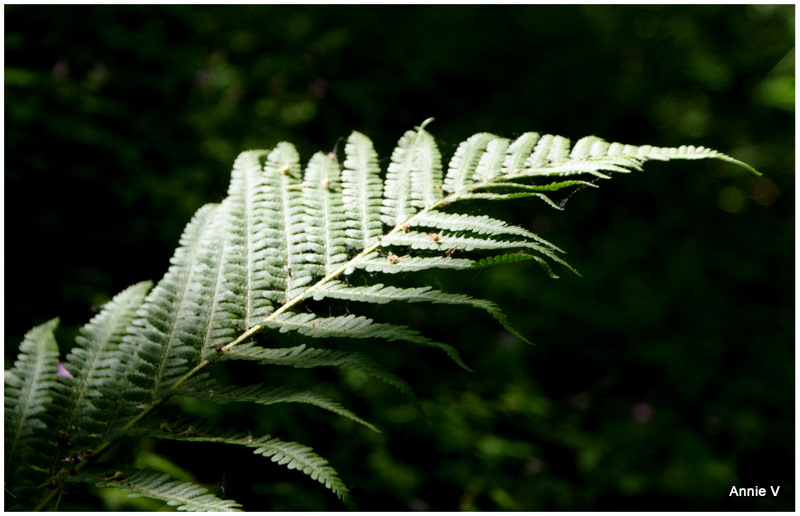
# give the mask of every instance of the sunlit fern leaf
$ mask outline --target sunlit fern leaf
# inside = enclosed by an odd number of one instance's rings
[[[471,183],[476,172],[480,159],[484,155],[488,145],[493,140],[497,138],[493,135],[488,133],[477,133],[460,144],[450,162],[447,173],[442,187],[443,191],[449,193],[463,189],[465,185]]]
[[[544,254],[548,253],[552,255],[551,248],[536,242],[532,242],[528,240],[498,240],[487,237],[474,237],[460,236],[456,234],[438,233],[433,234],[415,231],[409,231],[405,233],[397,233],[383,240],[383,246],[398,246],[409,247],[410,249],[435,250],[445,251],[451,248],[458,248],[464,251],[482,251],[501,250],[519,248],[528,248]]]
[[[414,157],[410,175],[412,196],[411,205],[416,208],[423,208],[428,207],[441,199],[443,195],[442,184],[442,157],[433,137],[424,128],[429,121],[425,121],[418,129],[415,143],[413,147],[414,151]]]
[[[304,223],[307,240],[302,244],[310,272],[316,277],[321,277],[331,273],[347,260],[347,250],[348,242],[347,231],[348,223],[342,198],[339,165],[336,159],[320,152],[311,157],[303,182],[303,200],[305,207]],[[301,286],[299,291],[291,292],[292,298],[304,290]]]
[[[553,209],[562,210],[563,208],[554,202],[546,195],[541,193],[533,192],[493,193],[489,193],[469,191],[463,194],[453,195],[452,202],[468,200],[506,201],[509,200],[535,197],[543,201]],[[503,185],[504,187],[509,185]]]
[[[294,298],[314,277],[314,263],[308,259],[313,253],[306,253],[305,244],[309,239],[304,218],[305,214],[300,169],[299,156],[294,146],[283,141],[271,151],[264,166],[264,174],[266,181],[264,192],[267,197],[267,204],[271,205],[272,217],[263,219],[260,223],[282,232],[277,247],[270,248],[266,243],[256,243],[267,257],[266,265],[274,269],[278,276],[284,278],[284,294],[277,298],[278,304],[282,304]]]
[[[128,374],[135,391],[132,399],[144,404],[156,398],[159,392],[186,372],[189,364],[196,362],[208,331],[210,305],[207,291],[214,286],[207,283],[209,278],[201,258],[205,252],[218,252],[219,248],[210,244],[218,239],[221,228],[210,223],[219,205],[207,205],[198,211],[185,230],[168,272],[147,296],[120,347],[133,358],[133,370]]]
[[[378,165],[378,157],[369,138],[358,132],[353,132],[347,141],[345,148],[345,157],[344,168],[342,172],[342,198],[346,211],[348,226],[347,233],[349,245],[356,251],[360,251],[374,243],[377,238],[383,234],[383,229],[381,219],[381,210],[383,194],[383,182],[380,177],[380,169]]]
[[[460,269],[468,269],[473,267],[475,261],[467,258],[452,258],[446,255],[431,257],[405,256],[380,256],[376,254],[372,254],[359,260],[353,267],[366,270],[368,272],[379,272],[393,274],[417,272],[438,268],[455,270]]]
[[[262,405],[272,405],[280,403],[299,403],[311,405],[332,412],[361,424],[374,431],[379,431],[375,426],[367,422],[336,402],[328,398],[309,391],[301,391],[285,387],[264,387],[261,383],[247,386],[223,386],[207,379],[200,382],[189,382],[183,386],[172,391],[169,393],[203,399],[207,401],[221,404],[247,402]]]
[[[472,187],[473,192],[480,190],[497,189],[528,192],[551,192],[575,186],[583,186],[597,188],[596,184],[592,182],[577,180],[570,180],[543,184],[530,184],[494,181],[481,184],[477,184]],[[518,173],[515,177],[519,177]]]
[[[295,314],[285,313],[277,318],[263,323],[267,327],[278,329],[282,332],[293,331],[311,337],[324,338],[335,337],[365,339],[365,338],[385,340],[389,342],[396,341],[403,341],[418,345],[441,349],[458,364],[465,369],[469,370],[460,357],[458,351],[452,346],[430,340],[408,327],[382,323],[376,323],[371,319],[361,316],[350,315],[335,317],[318,317],[311,313]]]
[[[560,136],[548,135],[543,135],[537,141],[533,151],[527,159],[525,163],[525,168],[534,168],[545,164],[556,163],[562,163],[569,157],[570,141],[566,138]]]
[[[543,176],[560,176],[588,174],[607,180],[610,172],[628,172],[634,170],[642,170],[642,163],[651,160],[667,161],[677,159],[691,160],[715,158],[741,166],[758,175],[758,172],[747,164],[716,151],[702,147],[684,146],[673,148],[664,148],[648,146],[636,146],[607,142],[597,137],[586,137],[579,140],[570,151],[568,139],[552,135],[544,135],[537,142],[535,148],[526,159],[523,167],[507,169],[506,174],[509,178],[519,179],[524,177]]]
[[[56,318],[32,329],[25,336],[20,346],[17,358],[12,368],[4,372],[4,411],[5,469],[6,489],[17,498],[28,495],[32,487],[43,478],[56,440],[54,422],[60,415],[61,406],[54,404],[53,397],[60,386],[57,378],[59,354],[54,332],[60,321]]]
[[[529,341],[510,325],[506,317],[496,304],[490,301],[475,298],[462,294],[454,294],[433,290],[430,286],[414,288],[402,288],[380,284],[360,287],[353,287],[338,281],[333,281],[314,291],[314,300],[328,298],[382,304],[394,301],[417,302],[426,302],[436,304],[462,305],[477,308],[484,310],[497,320],[508,331],[522,340],[529,343]]]
[[[678,159],[688,160],[709,159],[719,159],[740,166],[757,175],[762,175],[757,170],[745,163],[715,150],[696,146],[683,146],[671,148],[656,147],[648,145],[636,146],[618,143],[611,143],[593,136],[584,138],[578,142],[570,155],[570,159],[613,157],[633,159],[642,162],[650,160],[668,161]]]
[[[508,176],[517,173],[524,168],[537,142],[540,138],[539,134],[534,132],[528,132],[523,134],[511,143],[508,148],[506,154],[503,164],[500,176]]]
[[[512,235],[522,237],[539,242],[556,251],[563,252],[561,249],[532,232],[520,227],[508,224],[504,221],[483,215],[478,216],[460,213],[446,213],[433,210],[416,217],[410,227],[426,227],[438,230],[446,230],[456,232],[468,231],[472,233],[484,235]]]
[[[65,367],[73,376],[61,420],[57,423],[59,430],[69,434],[72,446],[80,449],[98,441],[115,414],[116,404],[111,392],[118,392],[120,388],[118,374],[120,363],[129,359],[119,348],[126,331],[152,285],[149,280],[132,286],[117,295],[103,307],[100,313],[82,328],[76,339],[76,345],[66,357]],[[69,451],[59,446],[60,453],[56,453],[55,460],[65,457]]]
[[[497,240],[486,237],[471,237],[455,236],[444,234],[437,234],[436,239],[432,239],[430,234],[410,231],[405,234],[397,233],[384,240],[384,245],[406,246],[412,249],[431,250],[439,250],[443,252],[450,249],[459,249],[465,251],[488,251],[526,249],[537,253],[574,271],[570,265],[558,256],[553,251],[549,246],[543,245],[537,241],[521,240]]]
[[[201,247],[194,264],[198,279],[189,291],[195,299],[193,303],[197,310],[194,319],[195,326],[189,330],[194,332],[202,338],[199,351],[187,365],[197,365],[213,353],[217,346],[224,345],[234,339],[244,324],[246,301],[246,291],[241,288],[242,268],[227,261],[226,252],[230,258],[230,243],[234,236],[230,230],[233,223],[230,198],[228,198],[215,211],[202,238]]]
[[[282,256],[271,258],[270,253],[272,249],[279,249],[283,240],[282,226],[275,224],[280,221],[275,208],[276,200],[275,188],[266,186],[266,179],[274,177],[264,173],[262,163],[269,151],[248,151],[239,155],[234,163],[228,196],[223,203],[223,209],[227,209],[228,219],[224,236],[222,266],[225,297],[221,300],[220,309],[224,308],[238,316],[233,318],[245,328],[252,327],[251,318],[268,314],[273,310],[273,303],[279,303],[285,289],[285,275]]]
[[[406,132],[400,140],[393,153],[386,177],[382,210],[384,223],[391,226],[403,223],[418,210],[441,200],[442,167],[441,162],[441,155],[432,136],[424,128],[430,119],[416,130]]]
[[[141,469],[127,471],[107,472],[107,475],[87,474],[82,473],[69,478],[69,482],[81,482],[93,484],[99,487],[109,487],[119,489],[127,493],[129,497],[144,497],[162,501],[180,511],[195,512],[225,512],[240,511],[240,504],[232,500],[221,499],[202,486],[191,482],[179,481],[166,474],[151,470]]]
[[[488,142],[485,151],[480,158],[473,177],[473,182],[482,182],[490,180],[503,174],[503,166],[506,158],[506,154],[511,141],[505,138],[496,138]]]

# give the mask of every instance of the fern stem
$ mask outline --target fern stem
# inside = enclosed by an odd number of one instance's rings
[[[301,294],[288,301],[268,316],[263,322],[270,321],[299,304],[313,292],[336,278],[353,265],[382,246],[382,240],[390,237],[401,230],[415,219],[436,208],[447,205],[452,197],[457,193],[453,193],[422,209],[407,219],[403,224],[399,224],[375,242],[307,289]],[[121,428],[121,432],[128,430],[172,397],[169,395],[154,401]],[[92,458],[86,458],[77,464],[74,469],[78,472],[98,458],[117,442],[119,437],[105,442],[95,449]],[[219,352],[224,353],[266,328],[263,324],[259,324],[250,328],[234,340],[222,347]],[[177,387],[194,376],[213,361],[204,359],[171,385],[172,389]],[[35,507],[34,512],[43,510],[61,490],[57,486]]]
[[[303,293],[288,301],[268,316],[264,321],[271,321],[309,297],[309,294],[335,279],[351,266],[380,247],[383,242],[379,239],[313,285],[307,289]],[[418,211],[403,224],[396,225],[392,230],[385,234],[382,238],[387,238],[402,230],[404,225],[423,215],[429,211],[447,203],[449,198],[456,194],[450,195]],[[261,323],[252,327],[235,339],[221,348],[219,353],[223,354],[237,345],[256,334],[265,328]],[[212,362],[205,359],[175,382],[172,387],[176,387],[192,377]]]

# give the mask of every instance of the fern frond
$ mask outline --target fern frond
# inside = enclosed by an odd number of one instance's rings
[[[383,304],[394,301],[417,302],[427,302],[435,304],[464,305],[484,310],[497,320],[505,329],[525,342],[531,343],[510,325],[505,315],[496,304],[488,300],[478,299],[462,294],[453,294],[434,290],[430,287],[408,288],[402,288],[377,284],[361,287],[351,287],[339,281],[333,281],[314,291],[313,299],[318,300],[327,298]]]
[[[148,280],[132,286],[117,295],[105,305],[101,312],[82,328],[76,340],[76,345],[67,356],[65,367],[74,377],[65,409],[59,428],[69,434],[72,444],[78,448],[88,446],[97,440],[112,419],[116,406],[114,398],[108,395],[113,392],[121,394],[117,374],[121,363],[130,359],[119,350],[119,346],[138,309],[152,285]]]
[[[317,481],[333,492],[343,501],[349,501],[349,490],[326,460],[313,452],[313,448],[294,442],[287,442],[269,435],[255,436],[249,433],[229,432],[220,433],[211,425],[186,421],[179,421],[171,424],[162,423],[159,427],[140,428],[128,433],[133,436],[140,436],[144,435],[157,438],[189,442],[208,442],[247,447],[254,449],[254,453],[271,459],[271,461],[292,470],[297,470]]]
[[[277,269],[277,276],[283,278],[285,286],[283,295],[277,298],[278,303],[282,304],[292,299],[309,284],[318,272],[314,266],[314,253],[306,253],[306,244],[313,236],[308,234],[305,222],[305,209],[303,198],[302,184],[299,178],[299,156],[294,146],[283,141],[269,154],[265,167],[266,184],[265,195],[273,197],[267,203],[271,205],[272,217],[263,222],[281,231],[281,237],[276,248],[262,247],[267,259],[267,265]]]
[[[548,275],[555,280],[559,278],[552,270],[547,262],[540,257],[534,255],[523,253],[509,253],[501,255],[491,256],[482,258],[473,264],[473,268],[483,268],[512,263],[532,260],[537,262]],[[570,270],[580,276],[579,272],[570,266]]]
[[[432,119],[428,119],[415,131],[408,131],[403,135],[393,153],[386,177],[382,213],[382,221],[389,226],[401,225],[419,209],[433,204],[441,199],[441,155],[432,136],[424,128]]]
[[[511,143],[509,139],[503,138],[496,138],[487,144],[485,152],[480,158],[473,177],[473,182],[485,182],[503,174],[502,170],[505,161],[508,148]]]
[[[362,354],[350,352],[325,349],[308,348],[303,344],[290,348],[266,348],[250,343],[246,343],[231,349],[220,356],[221,360],[247,360],[256,361],[264,365],[278,365],[298,368],[335,367],[360,371],[376,378],[396,388],[406,395],[416,406],[417,402],[412,389],[405,381],[383,369],[374,362]]]
[[[204,295],[213,284],[216,277],[208,274],[208,269],[200,257],[204,254],[218,253],[220,249],[211,243],[217,241],[223,228],[210,223],[219,205],[206,205],[197,212],[181,237],[181,244],[172,259],[172,265],[167,273],[146,298],[122,343],[119,348],[134,357],[129,377],[132,385],[130,399],[139,403],[147,403],[156,398],[159,392],[188,371],[197,360],[203,345],[204,336],[210,335],[209,326],[210,300]]]
[[[556,182],[538,185],[540,184],[533,185],[520,183],[504,182],[492,182],[477,184],[472,187],[472,191],[492,189],[516,190],[526,192],[549,192],[556,191],[578,185],[597,188],[597,185],[591,182],[579,180],[569,180],[567,181]]]
[[[347,251],[348,241],[347,232],[348,224],[342,197],[339,166],[337,161],[320,152],[311,157],[303,182],[303,199],[305,206],[305,214],[304,218],[306,242],[302,243],[307,265],[311,274],[318,278],[331,273],[347,260]],[[297,295],[299,291],[292,291],[290,297]]]
[[[380,257],[376,253],[364,258],[353,264],[353,268],[363,269],[369,272],[377,272],[393,274],[412,272],[418,272],[436,268],[451,269],[468,269],[474,267],[475,261],[467,258],[452,258],[446,255],[433,257],[403,256],[394,256]],[[345,275],[349,272],[345,270]]]
[[[636,146],[617,143],[610,143],[593,136],[580,139],[570,150],[569,140],[560,136],[548,135],[539,136],[535,133],[528,133],[511,145],[502,175],[508,179],[516,179],[539,176],[560,176],[588,174],[605,179],[609,178],[606,172],[624,173],[633,170],[642,170],[641,164],[650,160],[668,161],[678,159],[692,160],[713,158],[723,160],[741,166],[756,174],[760,174],[749,165],[717,151],[702,147],[684,146],[673,148],[664,148],[648,146]],[[512,149],[516,150],[512,156]]]
[[[399,340],[419,345],[441,349],[463,368],[470,370],[462,361],[456,349],[449,345],[431,341],[408,327],[381,323],[376,323],[367,317],[350,315],[337,317],[321,317],[308,313],[298,314],[286,313],[273,320],[263,322],[266,327],[278,329],[282,332],[295,331],[303,335],[320,338],[335,337],[358,338],[358,339],[371,338],[385,340],[390,342]]]
[[[339,498],[345,501],[349,498],[349,490],[339,478],[335,470],[329,466],[326,460],[313,453],[313,449],[295,442],[286,442],[266,436],[247,444],[247,446],[256,448],[254,453],[270,458],[274,462],[285,466],[289,469],[296,469],[325,485],[329,489],[333,491]]]
[[[514,141],[480,132],[459,145],[444,174],[440,150],[426,128],[430,119],[400,138],[382,183],[375,149],[367,137],[354,131],[346,143],[343,171],[334,155],[314,154],[303,173],[296,147],[283,141],[270,150],[242,152],[234,163],[228,195],[220,204],[202,207],[186,227],[167,273],[150,292],[146,282],[119,294],[82,332],[68,358],[71,377],[55,376],[58,351],[53,334],[57,319],[34,329],[26,338],[15,366],[6,373],[6,477],[17,496],[54,481],[57,486],[37,502],[42,509],[60,493],[64,481],[89,481],[166,501],[182,510],[231,510],[239,504],[218,499],[200,487],[148,471],[92,476],[83,471],[95,459],[77,459],[81,450],[71,450],[75,474],[63,478],[53,473],[67,446],[57,444],[62,434],[81,447],[90,444],[100,456],[125,435],[154,435],[162,438],[244,445],[278,463],[299,469],[346,499],[347,489],[330,466],[307,447],[270,438],[153,427],[163,404],[173,396],[188,396],[215,403],[246,402],[257,404],[302,403],[322,408],[376,430],[374,426],[334,401],[314,393],[261,384],[220,386],[204,368],[220,360],[248,360],[297,368],[332,367],[362,371],[398,388],[417,404],[409,385],[360,354],[302,346],[270,349],[256,345],[259,332],[294,332],[310,338],[349,338],[392,343],[397,341],[441,349],[468,371],[454,346],[436,342],[405,326],[381,323],[358,314],[320,316],[313,302],[327,298],[356,303],[384,304],[393,301],[458,305],[484,310],[519,338],[495,303],[425,287],[401,288],[377,282],[373,273],[397,274],[440,269],[472,269],[526,260],[536,260],[551,277],[553,261],[568,267],[558,247],[530,231],[494,218],[464,212],[471,205],[462,201],[535,198],[562,210],[547,194],[591,185],[614,174],[640,170],[647,160],[720,159],[758,172],[736,159],[703,147],[662,148],[609,143],[593,136],[572,144],[565,137],[527,132]],[[368,284],[354,288],[340,281],[357,270]]]
[[[409,227],[425,227],[456,232],[468,231],[472,233],[484,235],[513,235],[534,240],[551,248],[556,251],[563,252],[561,249],[530,231],[520,227],[508,224],[504,221],[483,215],[478,216],[460,213],[448,213],[432,210],[415,217]]]
[[[200,382],[190,382],[179,388],[173,390],[169,393],[203,399],[221,404],[236,402],[248,402],[263,405],[271,405],[281,403],[297,403],[308,404],[332,412],[361,424],[374,431],[379,432],[377,428],[340,405],[326,397],[307,391],[300,391],[284,387],[264,387],[261,383],[248,386],[221,386],[207,380]]]
[[[507,149],[500,176],[507,176],[512,175],[525,168],[531,154],[537,142],[540,138],[539,134],[535,132],[526,132],[509,145]]]
[[[478,192],[470,192],[468,191],[462,194],[458,194],[453,196],[452,202],[470,200],[506,201],[507,200],[527,198],[535,197],[541,200],[547,204],[552,208],[559,210],[564,209],[554,202],[546,195],[541,193],[523,192],[501,194]]]
[[[244,328],[252,327],[251,318],[267,314],[273,310],[273,302],[278,302],[285,288],[285,277],[281,257],[271,258],[272,249],[282,249],[282,226],[273,227],[279,219],[273,206],[276,205],[274,187],[267,188],[266,179],[274,179],[274,174],[264,174],[261,161],[270,151],[249,151],[240,154],[234,163],[228,197],[223,203],[230,215],[223,245],[223,265],[226,297],[224,306],[237,313],[233,320],[240,321]]]
[[[415,231],[409,231],[405,233],[397,233],[387,238],[382,242],[384,246],[396,246],[407,247],[411,249],[430,250],[445,250],[456,247],[464,251],[477,251],[527,248],[543,253],[550,252],[550,248],[528,240],[498,240],[487,237],[476,237],[458,236],[454,234],[438,233],[426,233]]]
[[[355,250],[359,252],[373,244],[383,233],[381,218],[381,211],[383,192],[383,183],[380,177],[380,170],[378,164],[378,157],[369,138],[358,132],[353,132],[347,141],[345,148],[345,156],[344,169],[342,173],[342,197],[346,210],[347,218],[349,225],[347,232],[349,245]]]
[[[575,272],[569,264],[554,253],[550,247],[526,240],[497,240],[487,237],[477,238],[437,234],[434,240],[430,234],[410,231],[404,234],[396,233],[391,237],[383,240],[384,245],[391,245],[408,247],[412,249],[429,250],[440,250],[459,249],[466,252],[471,251],[488,251],[522,249],[528,249],[536,252],[562,265]]]
[[[444,192],[453,192],[462,190],[464,186],[472,182],[473,177],[476,173],[480,160],[485,153],[490,142],[498,138],[490,133],[477,133],[460,144],[450,162],[448,169],[442,188]],[[484,171],[480,176],[482,177],[488,174]]]
[[[719,159],[740,166],[757,175],[762,175],[757,170],[745,163],[715,150],[703,147],[689,146],[683,146],[672,148],[655,147],[650,145],[636,146],[618,143],[610,143],[598,137],[592,136],[583,138],[577,142],[569,156],[571,160],[608,157],[613,158],[631,159],[642,162],[650,160],[668,161],[678,159],[688,160],[709,159]]]
[[[110,472],[106,475],[90,474],[82,473],[76,476],[68,477],[69,482],[80,482],[93,484],[99,487],[109,487],[119,489],[127,493],[130,498],[144,497],[162,501],[180,511],[199,512],[239,512],[241,505],[234,501],[220,499],[205,488],[195,483],[176,480],[166,474],[151,470],[139,469],[140,470]]]
[[[57,377],[59,355],[54,333],[60,319],[55,318],[29,331],[20,346],[18,356],[12,368],[4,371],[4,401],[5,479],[10,485],[6,488],[16,491],[15,496],[23,496],[27,490],[44,476],[47,471],[48,461],[56,442],[56,431],[52,422],[60,415],[61,407],[54,404],[54,395],[61,388]]]

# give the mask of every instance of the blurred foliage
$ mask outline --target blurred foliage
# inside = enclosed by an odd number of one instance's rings
[[[6,365],[26,330],[56,315],[62,318],[60,345],[65,353],[77,329],[112,295],[137,281],[162,277],[183,226],[201,204],[222,200],[236,153],[292,140],[307,159],[314,150],[341,151],[342,138],[355,128],[373,138],[381,155],[387,157],[402,132],[428,118],[446,157],[460,141],[480,130],[513,137],[529,129],[577,138],[592,133],[616,142],[709,146],[748,162],[766,174],[750,178],[724,163],[651,164],[645,173],[628,175],[570,197],[564,214],[542,206],[487,207],[564,247],[583,277],[546,278],[535,266],[513,266],[472,274],[436,276],[437,286],[498,301],[514,325],[537,344],[528,348],[481,314],[445,307],[404,309],[388,315],[459,347],[476,373],[466,374],[436,353],[378,342],[361,345],[371,356],[414,384],[432,424],[427,423],[396,391],[354,374],[309,375],[302,371],[244,371],[262,381],[307,383],[335,397],[384,430],[380,435],[310,410],[197,407],[184,400],[186,410],[311,445],[341,473],[362,510],[794,510],[794,5],[554,6],[39,6],[5,5]],[[256,510],[340,510],[335,497],[309,480],[244,451],[224,451],[212,445],[140,442],[114,452],[167,470],[183,472]],[[154,508],[90,489],[60,503],[63,510]],[[742,499],[727,496],[731,487],[781,485],[780,496]]]

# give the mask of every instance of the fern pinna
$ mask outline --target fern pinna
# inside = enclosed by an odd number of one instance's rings
[[[7,508],[36,509],[53,508],[71,483],[89,483],[163,501],[184,510],[230,511],[241,506],[204,488],[149,469],[105,468],[96,460],[118,442],[143,436],[173,440],[215,442],[245,447],[291,469],[300,470],[348,502],[348,488],[328,463],[303,444],[185,419],[165,420],[164,402],[179,395],[209,403],[308,403],[375,429],[347,408],[314,392],[273,385],[221,385],[208,374],[209,366],[219,361],[249,361],[268,366],[304,368],[325,367],[360,370],[401,390],[416,404],[410,385],[362,354],[302,344],[286,348],[268,347],[265,336],[273,332],[293,332],[308,338],[334,337],[401,342],[440,349],[467,370],[452,344],[436,342],[410,328],[350,313],[361,303],[409,302],[463,305],[485,311],[520,338],[495,303],[425,287],[412,288],[389,285],[393,274],[439,269],[472,269],[523,260],[535,260],[553,277],[553,263],[569,268],[557,247],[528,230],[491,217],[464,212],[465,200],[497,201],[529,197],[561,210],[548,194],[557,190],[596,185],[586,179],[608,179],[610,173],[637,170],[648,160],[717,158],[754,169],[724,154],[701,147],[665,148],[623,145],[587,136],[573,145],[564,137],[526,133],[514,140],[481,132],[461,143],[445,169],[434,138],[425,130],[427,122],[401,137],[383,178],[371,140],[356,131],[347,139],[342,165],[333,154],[316,153],[303,171],[297,150],[287,142],[270,149],[244,152],[235,161],[227,197],[220,203],[203,206],[186,227],[166,275],[156,286],[140,282],[121,293],[84,327],[61,367],[54,334],[57,319],[32,329],[21,345],[18,361],[5,374],[5,463]],[[314,302],[325,299],[350,301],[348,314],[314,314]],[[348,279],[358,270],[370,272],[356,285]]]

